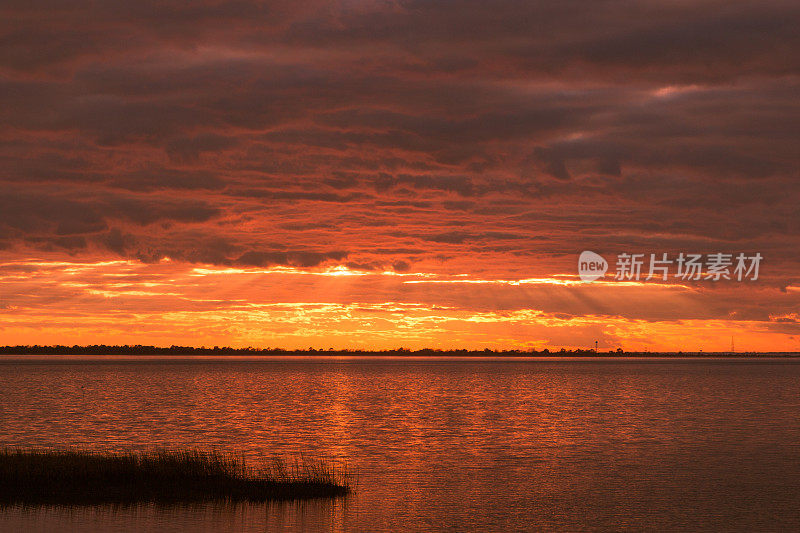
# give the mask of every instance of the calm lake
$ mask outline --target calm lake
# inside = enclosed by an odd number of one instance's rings
[[[567,531],[639,530],[676,531],[800,531],[800,360],[786,359],[602,359],[272,358],[56,357],[0,357],[0,445],[71,446],[118,449],[188,446],[241,452],[255,459],[265,456],[324,458],[343,463],[358,476],[355,494],[336,501],[253,505],[46,507],[0,508],[0,531],[513,531],[528,530]]]

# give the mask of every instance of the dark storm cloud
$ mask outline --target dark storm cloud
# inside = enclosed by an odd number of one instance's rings
[[[442,267],[489,272],[532,268],[530,257],[543,257],[542,270],[563,271],[574,253],[589,247],[608,252],[632,248],[713,251],[743,247],[767,251],[783,287],[796,278],[798,226],[796,222],[800,72],[800,7],[796,2],[576,1],[310,2],[5,2],[0,9],[0,183],[0,242],[7,247],[105,248],[109,254],[154,261],[161,257],[229,265],[310,267],[343,260],[368,268],[397,265],[396,270]]]
[[[237,258],[235,262],[236,264],[248,266],[257,266],[286,265],[300,267],[315,267],[329,260],[340,260],[346,258],[349,253],[341,251],[324,252],[304,251],[274,251],[270,252],[250,251]]]
[[[224,187],[226,182],[223,177],[212,171],[202,169],[188,170],[159,167],[155,165],[150,165],[143,169],[130,172],[121,172],[118,176],[114,176],[108,183],[112,186],[132,190],[146,191],[157,189],[218,189]]]
[[[506,240],[526,239],[530,237],[523,235],[510,233],[496,232],[472,233],[461,231],[453,231],[449,232],[430,235],[422,235],[418,236],[421,240],[438,243],[453,244],[460,244],[469,241],[491,241],[496,242]]]
[[[145,200],[139,198],[108,194],[98,194],[91,198],[54,194],[47,191],[30,191],[7,189],[0,193],[0,235],[12,239],[18,239],[35,247],[48,249],[52,245],[65,249],[86,248],[87,238],[117,253],[122,253],[128,244],[137,240],[131,235],[122,235],[117,228],[107,232],[110,223],[120,222],[140,227],[153,224],[192,223],[206,222],[218,214],[218,209],[196,200],[176,200],[165,198]]]
[[[444,2],[413,1],[400,3],[395,9],[368,9],[343,11],[337,18],[316,17],[293,25],[289,35],[293,42],[320,46],[368,44],[391,44],[428,61],[407,62],[422,71],[449,72],[447,65],[474,70],[476,64],[495,73],[531,73],[612,78],[680,81],[719,80],[751,75],[784,75],[796,73],[798,64],[795,50],[800,41],[789,21],[797,21],[800,9],[796,3],[786,0],[767,2],[680,2],[625,0],[586,2],[579,0],[554,2],[496,1],[489,6],[480,0]],[[466,49],[472,61],[457,61],[459,48]]]
[[[411,57],[400,57],[410,70],[441,73],[473,69],[494,60],[497,72],[513,67],[547,73],[567,72],[578,67],[590,72],[625,70],[639,77],[681,79],[700,76],[711,79],[754,74],[779,75],[795,73],[797,65],[791,58],[799,43],[791,21],[798,19],[798,5],[790,0],[757,2],[732,1],[724,2],[607,1],[587,2],[576,0],[553,2],[494,1],[490,9],[480,0],[439,2],[413,1],[393,3],[270,2],[121,2],[95,3],[51,2],[6,2],[2,12],[8,23],[3,42],[3,61],[8,67],[21,70],[95,59],[141,49],[172,46],[189,49],[200,44],[228,44],[237,48],[255,48],[282,45],[302,49],[313,48],[347,52],[357,47],[373,46],[378,54],[388,47],[405,52]],[[361,63],[376,63],[372,55]]]
[[[347,194],[340,194],[334,191],[297,191],[279,190],[251,189],[249,190],[232,190],[231,194],[247,197],[278,200],[301,200],[340,203],[346,203],[363,198],[368,197],[366,194],[355,192]]]

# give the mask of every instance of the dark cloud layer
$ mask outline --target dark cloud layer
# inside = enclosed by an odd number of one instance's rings
[[[572,271],[575,254],[584,248],[602,251],[762,251],[769,265],[764,277],[781,287],[797,282],[800,113],[800,5],[792,1],[400,2],[199,2],[4,2],[0,10],[0,243],[7,254],[40,251],[117,256],[153,261],[162,257],[227,265],[312,267],[339,263],[375,269],[474,271],[524,275]]]

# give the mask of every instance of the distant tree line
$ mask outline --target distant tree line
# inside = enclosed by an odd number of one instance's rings
[[[98,345],[30,345],[0,346],[0,354],[7,355],[297,355],[336,355],[340,354],[353,355],[418,356],[452,355],[457,356],[520,356],[551,355],[596,355],[593,349],[552,351],[545,349],[540,351],[530,350],[495,350],[487,348],[482,350],[424,348],[415,350],[403,348],[379,350],[345,349],[317,349],[312,347],[306,349],[260,348],[250,347],[238,348],[223,346],[206,347],[178,346],[161,347],[150,345]]]
[[[488,348],[481,350],[455,349],[435,349],[431,348],[415,349],[402,348],[382,350],[340,349],[317,349],[313,348],[293,350],[280,348],[230,347],[197,347],[173,345],[168,347],[161,347],[149,345],[97,345],[30,345],[0,346],[0,355],[176,355],[192,356],[215,355],[261,356],[268,355],[325,355],[402,356],[464,356],[519,357],[566,357],[621,356],[631,357],[644,356],[652,357],[663,356],[707,356],[714,357],[736,355],[759,355],[754,353],[696,352],[624,352],[620,347],[613,351],[597,352],[593,349],[553,350],[496,350]],[[795,353],[786,355],[799,355]]]

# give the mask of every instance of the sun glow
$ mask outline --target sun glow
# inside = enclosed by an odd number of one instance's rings
[[[799,291],[792,285],[785,290],[761,288],[764,298],[786,300],[784,313],[772,313],[766,321],[738,320],[737,316],[712,316],[708,299],[716,294],[700,287],[671,283],[602,280],[586,284],[570,274],[502,279],[483,278],[464,273],[454,274],[358,270],[342,265],[308,268],[277,266],[266,268],[216,267],[178,262],[144,263],[133,261],[72,262],[31,260],[0,264],[0,289],[3,295],[4,333],[9,342],[25,342],[35,331],[38,342],[71,342],[142,343],[141,332],[146,330],[148,342],[179,345],[188,333],[195,344],[245,346],[393,348],[401,345],[410,347],[531,348],[586,347],[598,339],[603,349],[721,350],[734,334],[741,349],[795,349],[796,312],[791,306]],[[667,318],[675,307],[697,317],[680,320]],[[646,312],[653,318],[640,318]]]

